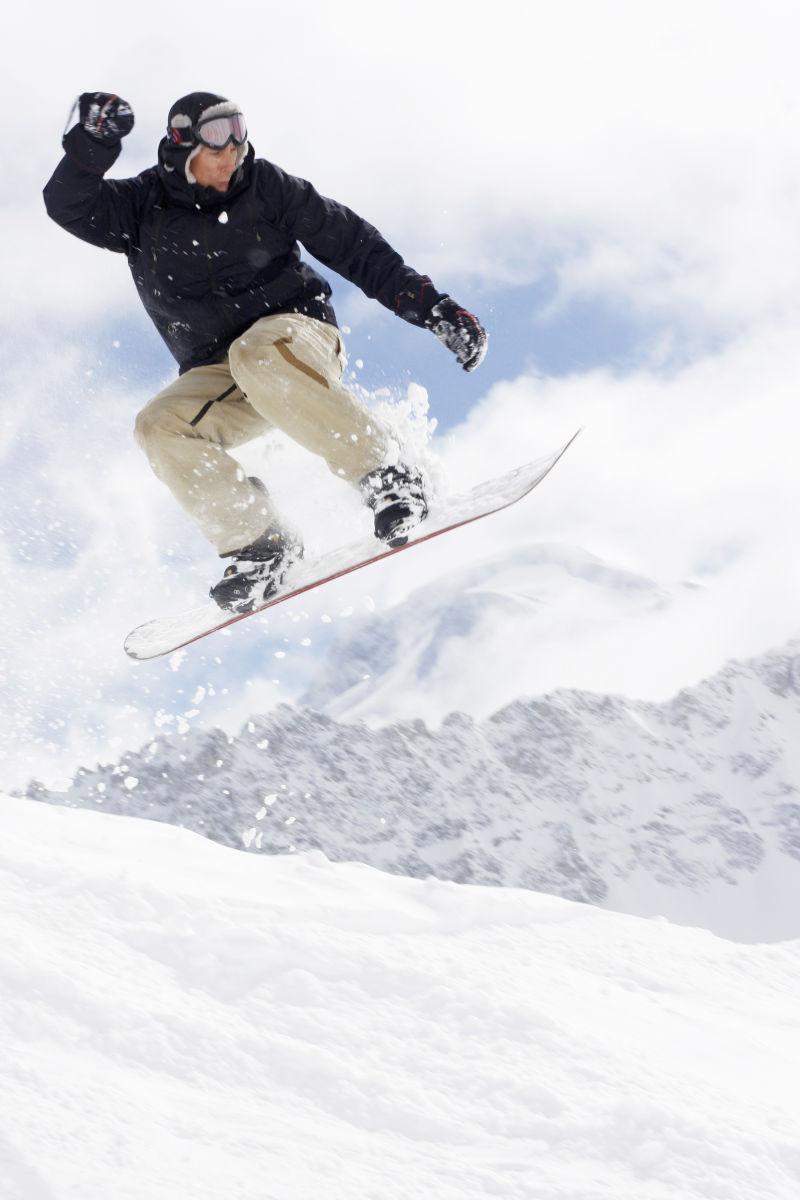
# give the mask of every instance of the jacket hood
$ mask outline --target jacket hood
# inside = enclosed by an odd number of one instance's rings
[[[225,193],[198,185],[191,169],[192,161],[201,146],[195,139],[176,141],[176,137],[186,138],[186,130],[191,130],[200,120],[241,112],[240,105],[217,94],[208,92],[194,92],[182,97],[173,104],[168,114],[167,133],[158,145],[158,173],[165,188],[173,199],[180,203],[203,208],[221,207],[248,182],[254,153],[249,142],[238,148],[236,169]]]

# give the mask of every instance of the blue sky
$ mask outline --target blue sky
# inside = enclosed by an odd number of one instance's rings
[[[679,623],[615,678],[598,642],[588,642],[546,681],[658,692],[735,654],[760,650],[796,631],[795,533],[789,516],[798,500],[793,457],[783,450],[796,439],[800,268],[800,97],[794,52],[795,6],[776,0],[753,12],[740,5],[573,0],[461,5],[457,14],[413,1],[398,9],[350,0],[335,8],[309,0],[302,27],[286,5],[243,3],[235,12],[248,37],[230,42],[182,36],[186,23],[221,20],[217,5],[178,5],[168,27],[152,0],[143,0],[135,24],[117,10],[89,28],[61,8],[48,15],[47,43],[32,16],[16,12],[9,35],[8,87],[27,97],[26,122],[4,117],[5,150],[16,165],[0,199],[4,400],[0,410],[0,557],[12,605],[0,650],[6,680],[0,753],[15,784],[37,772],[51,781],[75,764],[190,721],[233,726],[251,710],[297,693],[338,628],[481,556],[536,540],[563,541],[654,578],[701,576],[715,587],[715,621]],[[113,173],[130,175],[149,166],[171,101],[198,86],[227,92],[245,108],[256,151],[346,203],[377,225],[409,262],[478,313],[491,332],[490,352],[480,371],[466,376],[431,335],[405,325],[334,277],[334,299],[358,382],[370,394],[387,387],[399,405],[409,382],[426,389],[438,429],[431,449],[443,479],[455,489],[550,449],[585,424],[582,442],[533,504],[431,554],[418,550],[263,624],[253,621],[177,663],[132,668],[119,649],[129,626],[202,597],[218,562],[157,482],[131,439],[134,415],[175,370],[137,301],[124,259],[81,245],[46,220],[40,190],[58,158],[60,130],[75,94],[98,87],[114,88],[134,105],[137,124]],[[310,462],[278,443],[246,451],[323,544],[357,528],[366,515]],[[533,651],[506,683],[509,696],[537,685]]]

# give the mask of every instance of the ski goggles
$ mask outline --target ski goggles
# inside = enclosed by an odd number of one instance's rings
[[[197,142],[212,149],[223,150],[230,142],[240,148],[247,140],[247,129],[243,114],[236,113],[228,115],[206,118],[193,127],[169,127],[169,137],[172,142],[179,145],[193,144]]]

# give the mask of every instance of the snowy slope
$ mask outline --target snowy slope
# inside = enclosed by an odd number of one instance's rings
[[[236,739],[216,731],[161,738],[109,765],[79,772],[66,794],[31,786],[29,796],[53,802],[150,817],[192,828],[226,844],[271,854],[318,848],[335,860],[356,860],[399,874],[530,888],[639,915],[662,915],[736,939],[761,941],[800,936],[800,646],[794,645],[747,663],[733,664],[697,688],[685,690],[664,705],[574,691],[514,702],[482,722],[454,713],[434,732],[418,720],[373,729],[286,706],[247,723]]]
[[[247,856],[165,826],[0,798],[0,1194],[4,1200],[353,1200],[710,1200],[794,1200],[800,1191],[800,1110],[796,1102],[800,1041],[797,995],[800,943],[745,948],[701,932],[607,913],[533,893],[401,879],[357,865],[331,865],[319,854],[279,859]]]

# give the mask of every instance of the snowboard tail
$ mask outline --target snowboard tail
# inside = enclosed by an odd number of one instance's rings
[[[135,628],[125,639],[124,649],[131,658],[142,661],[172,653],[206,636],[346,575],[509,507],[531,492],[550,472],[578,436],[579,430],[556,452],[475,487],[459,497],[455,497],[432,509],[426,521],[418,526],[404,545],[393,547],[383,546],[376,552],[374,539],[366,540],[330,552],[312,562],[304,559],[297,563],[284,589],[247,613],[234,614],[223,611],[212,601],[172,617],[157,618]]]

